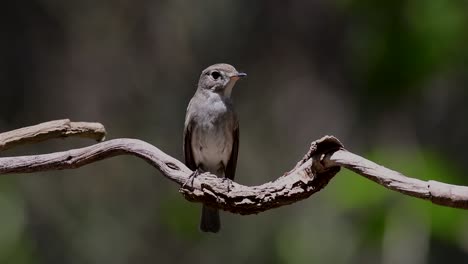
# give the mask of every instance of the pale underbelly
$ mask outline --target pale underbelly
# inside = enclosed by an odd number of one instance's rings
[[[211,126],[207,127],[200,127],[195,129],[192,134],[192,147],[194,159],[197,166],[201,167],[202,169],[218,175],[219,176],[225,176],[222,175],[230,157],[232,150],[232,146],[233,138],[232,131],[230,131],[226,128],[220,129],[221,128],[216,129]]]

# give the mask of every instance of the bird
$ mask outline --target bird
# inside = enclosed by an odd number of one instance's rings
[[[231,97],[232,90],[238,80],[246,76],[246,73],[239,72],[231,65],[223,63],[219,63],[210,66],[203,70],[200,76],[197,89],[194,95],[190,101],[187,108],[184,126],[183,139],[183,150],[186,166],[195,172],[190,177],[195,177],[199,174],[205,172],[209,172],[224,179],[234,180],[236,168],[239,146],[239,121],[234,109]],[[207,232],[218,233],[221,227],[219,212],[217,209],[202,205],[200,228],[201,232]]]

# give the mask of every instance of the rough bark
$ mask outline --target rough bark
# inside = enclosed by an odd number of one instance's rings
[[[23,173],[28,173],[51,170],[74,169],[100,160],[118,155],[133,155],[141,158],[160,171],[162,175],[181,186],[179,190],[188,201],[201,202],[213,207],[239,214],[253,214],[296,202],[307,198],[324,188],[342,167],[349,169],[389,189],[411,196],[427,200],[440,205],[468,209],[468,187],[447,184],[434,181],[423,181],[405,176],[345,150],[340,142],[332,136],[327,136],[312,143],[308,152],[297,164],[293,169],[271,182],[256,186],[245,186],[229,180],[219,178],[209,173],[202,174],[194,178],[189,177],[194,173],[178,160],[166,154],[151,144],[135,139],[116,139],[103,142],[82,148],[47,154],[38,155],[0,158],[0,174]],[[74,123],[67,120],[60,120],[9,132],[0,135],[0,145],[7,145],[1,139],[17,143],[8,143],[13,145],[26,142],[33,142],[50,138],[77,135],[98,139],[102,139],[105,133],[103,125],[93,123]],[[27,135],[27,140],[21,140],[21,135]],[[62,126],[58,125],[61,121]]]

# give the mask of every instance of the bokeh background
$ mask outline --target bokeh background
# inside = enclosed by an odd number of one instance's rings
[[[131,137],[148,141],[174,157],[182,159],[182,132],[186,106],[195,90],[200,72],[209,65],[220,62],[230,63],[250,75],[236,85],[233,96],[241,123],[241,139],[237,178],[240,183],[253,185],[272,180],[292,168],[308,149],[310,142],[327,134],[339,137],[348,149],[384,165],[417,178],[468,185],[467,122],[468,105],[468,1],[417,1],[324,0],[306,1],[180,1],[84,0],[80,1],[28,0],[3,2],[0,11],[0,132],[49,120],[68,118],[77,121],[98,121],[106,126],[109,138]],[[392,192],[355,174],[343,170],[323,191],[308,200],[253,216],[222,214],[223,230],[217,236],[198,232],[199,204],[188,203],[178,192],[178,188],[141,160],[127,156],[119,156],[75,170],[4,176],[0,177],[0,263],[357,263],[432,263],[468,261],[468,215],[464,211],[431,205],[427,202]],[[2,156],[44,153],[94,144],[82,138],[50,141],[2,152]]]

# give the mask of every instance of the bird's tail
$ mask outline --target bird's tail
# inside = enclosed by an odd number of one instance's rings
[[[204,205],[203,205],[202,209],[200,226],[200,230],[204,232],[210,232],[217,233],[220,229],[221,225],[220,222],[220,218],[218,209],[211,208]]]

